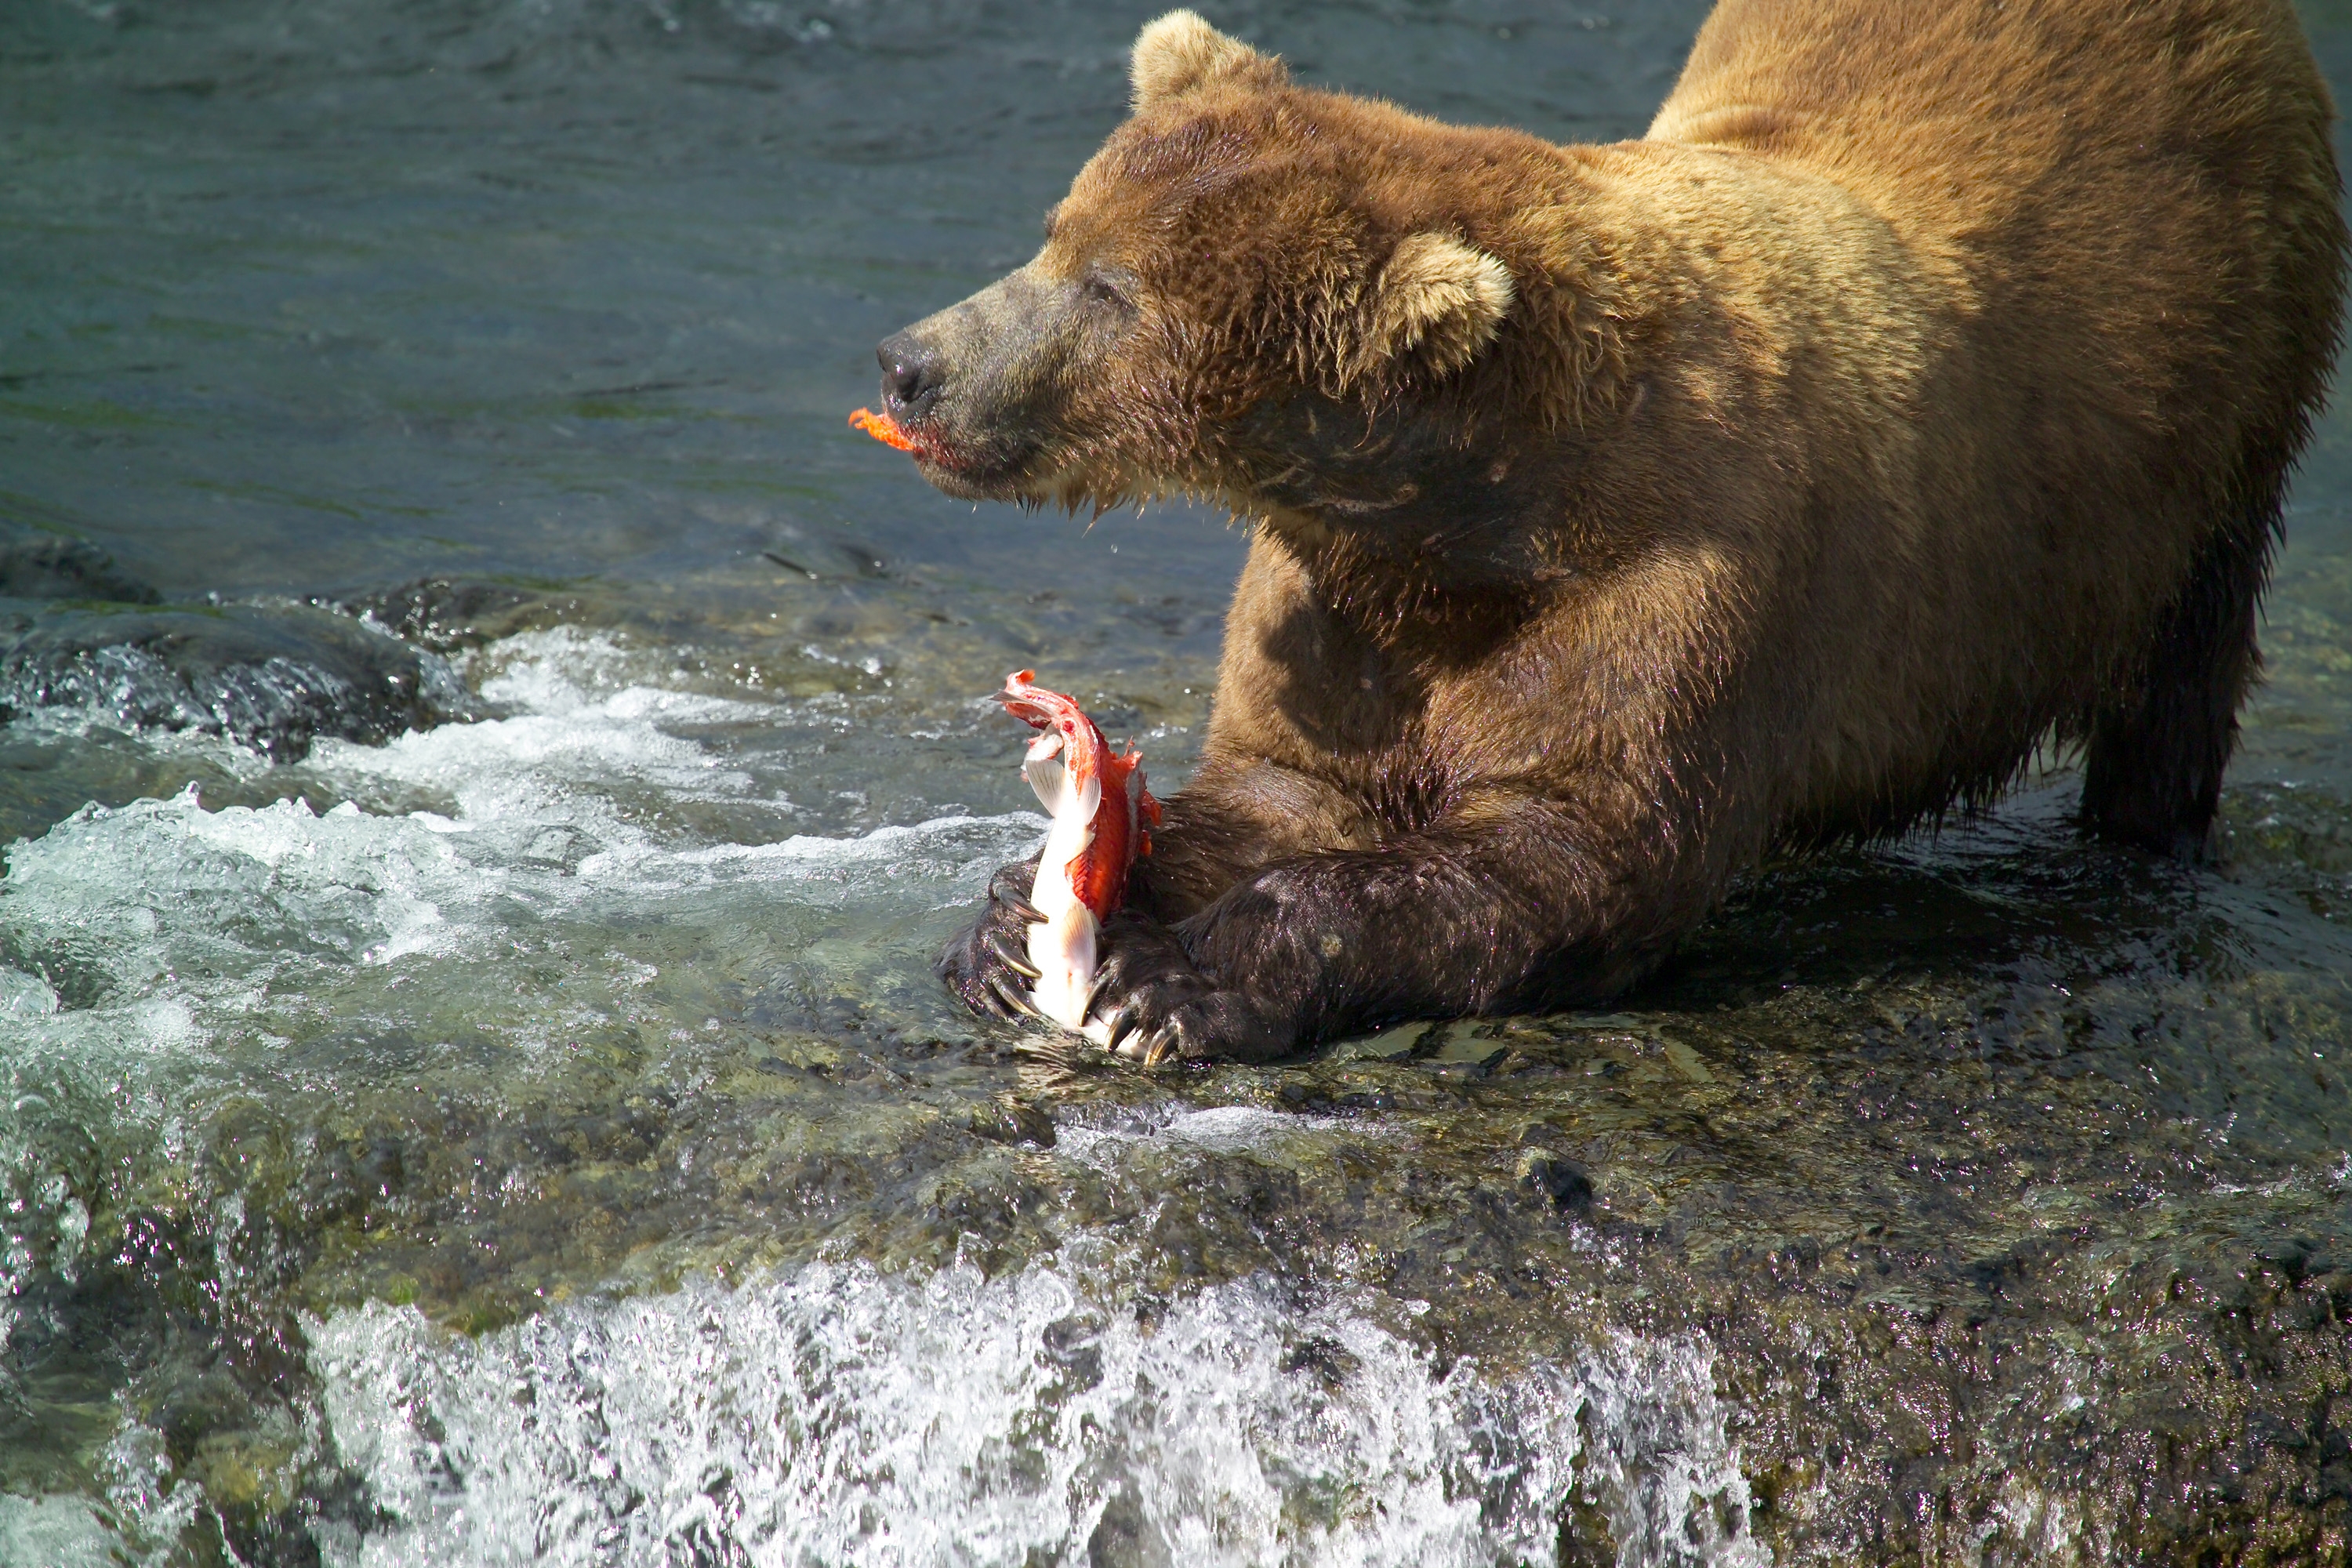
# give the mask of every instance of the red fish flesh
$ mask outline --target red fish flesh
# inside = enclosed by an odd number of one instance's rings
[[[902,451],[914,451],[914,440],[887,414],[877,414],[861,406],[848,416],[849,425],[868,434],[877,440]]]

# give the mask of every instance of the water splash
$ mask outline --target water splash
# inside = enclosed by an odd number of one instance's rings
[[[475,705],[446,661],[362,623],[303,606],[257,603],[194,608],[53,612],[10,637],[0,635],[0,715],[60,710],[134,729],[192,731],[219,736],[281,761],[299,759],[323,736],[375,743],[404,731],[468,714]]]
[[[414,1310],[373,1303],[310,1327],[333,1443],[394,1526],[344,1547],[356,1563],[707,1562],[767,1564],[1017,1564],[1033,1563],[1442,1564],[1552,1563],[1571,1487],[1608,1521],[1621,1564],[1763,1563],[1769,1558],[1741,1529],[1748,1499],[1713,1389],[1710,1352],[1685,1342],[1621,1342],[1573,1365],[1545,1363],[1494,1377],[1472,1359],[1443,1365],[1350,1299],[1317,1305],[1263,1278],[1209,1289],[1158,1311],[1108,1310],[1088,1300],[1076,1270],[1039,1267],[992,1280],[961,1266],[914,1281],[858,1266],[819,1265],[731,1290],[704,1281],[667,1295],[562,1305],[525,1324],[471,1341],[437,1332]]]
[[[63,1496],[25,1497],[0,1492],[0,1562],[52,1568],[113,1568],[123,1561],[118,1538],[106,1529],[85,1500]]]
[[[485,650],[488,692],[514,710],[508,717],[409,732],[382,748],[320,741],[309,773],[339,792],[373,798],[404,790],[436,795],[455,812],[373,813],[348,800],[322,813],[298,797],[258,807],[206,808],[194,785],[169,798],[83,810],[9,850],[0,912],[0,1018],[29,1026],[24,1039],[87,1035],[88,1008],[145,1009],[138,1037],[149,1049],[185,1044],[196,1020],[241,1018],[253,1011],[253,990],[308,966],[313,985],[357,966],[477,956],[495,947],[519,920],[603,913],[651,897],[740,886],[822,907],[864,893],[908,912],[964,900],[990,867],[1028,847],[1039,822],[1031,813],[983,818],[956,816],[845,838],[802,835],[773,842],[711,844],[642,819],[633,799],[736,801],[749,782],[709,750],[667,727],[767,713],[768,708],[647,686],[647,661],[604,637],[562,631],[528,634]]]

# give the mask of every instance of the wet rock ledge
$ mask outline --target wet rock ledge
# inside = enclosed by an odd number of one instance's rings
[[[278,763],[300,761],[322,736],[377,745],[404,731],[472,715],[476,705],[440,654],[491,636],[538,598],[525,590],[435,580],[337,602],[166,604],[158,589],[121,568],[106,552],[85,542],[34,532],[0,539],[0,722],[42,709],[77,709],[121,726],[213,733],[257,750]]]

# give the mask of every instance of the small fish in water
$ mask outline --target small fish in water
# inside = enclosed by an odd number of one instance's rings
[[[1039,976],[1032,984],[1032,1000],[1040,1015],[1107,1045],[1109,1028],[1102,1020],[1087,1020],[1084,1013],[1095,973],[1098,926],[1123,900],[1129,869],[1136,858],[1150,853],[1147,825],[1158,825],[1161,808],[1146,788],[1139,752],[1114,753],[1098,728],[1072,698],[1035,686],[1032,670],[1010,674],[999,699],[1009,712],[1042,731],[1026,749],[1024,773],[1053,821],[1030,899],[1045,920],[1028,924],[1027,953]]]

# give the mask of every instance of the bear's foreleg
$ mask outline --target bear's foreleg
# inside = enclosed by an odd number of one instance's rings
[[[1260,759],[1239,763],[1213,759],[1189,786],[1162,799],[1163,821],[1151,836],[1151,852],[1131,868],[1126,899],[1127,908],[1171,923],[1199,911],[1239,884],[1276,862],[1328,849],[1377,842],[1378,829],[1362,807],[1338,790],[1302,773]]]
[[[1132,913],[1108,925],[1095,1012],[1141,1041],[1146,1060],[1169,1058],[1265,1059],[1353,1030],[1411,1017],[1459,1016],[1597,999],[1622,989],[1663,955],[1679,924],[1669,873],[1614,862],[1593,852],[1604,839],[1571,806],[1522,796],[1491,797],[1379,849],[1331,851],[1286,859],[1261,868],[1192,915],[1169,926]]]

